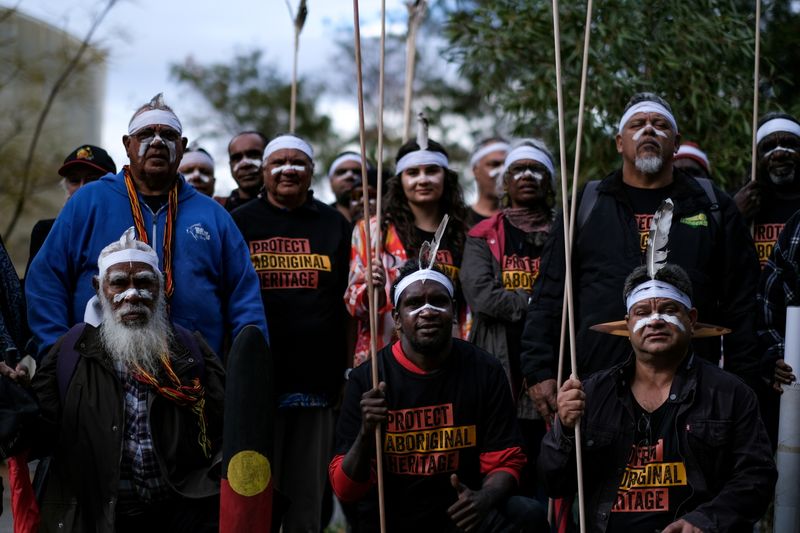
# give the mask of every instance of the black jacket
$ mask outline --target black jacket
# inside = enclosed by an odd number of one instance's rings
[[[687,271],[693,283],[693,303],[698,310],[700,321],[728,327],[734,331],[724,339],[726,369],[753,383],[757,372],[758,360],[755,326],[756,296],[759,268],[752,239],[733,201],[727,194],[716,188],[717,204],[713,204],[701,186],[685,173],[675,170],[671,197],[675,205],[669,240],[669,262],[679,265]],[[587,220],[575,233],[572,259],[578,370],[580,377],[609,368],[623,361],[630,352],[628,339],[590,331],[591,325],[623,319],[626,311],[622,295],[624,281],[634,268],[644,263],[639,234],[632,208],[623,188],[621,171],[616,171],[599,183],[596,203]],[[562,218],[558,215],[542,254],[542,263],[527,316],[522,341],[521,366],[529,385],[554,377],[556,372],[564,286],[565,259]],[[695,353],[713,361],[719,360],[719,338],[694,341]],[[719,225],[711,213],[719,209]]]
[[[759,415],[755,394],[736,377],[691,354],[677,371],[667,402],[677,403],[678,407],[674,429],[680,453],[684,458],[691,496],[676,508],[673,520],[682,518],[707,533],[751,532],[753,523],[762,517],[772,496],[777,476],[768,438]],[[583,382],[587,408],[581,419],[581,439],[587,525],[592,532],[604,532],[634,440],[635,420],[630,391],[634,363],[632,358],[626,363],[596,374]],[[549,496],[574,494],[576,486],[574,439],[567,436],[558,419],[543,441],[538,463]]]
[[[125,424],[123,386],[111,361],[100,343],[99,330],[88,325],[75,344],[79,358],[62,403],[58,382],[57,364],[64,336],[55,344],[36,373],[32,385],[41,409],[41,421],[34,443],[40,453],[54,453],[41,508],[41,531],[113,532]],[[178,497],[203,498],[219,492],[219,474],[214,480],[209,474],[213,461],[205,457],[198,443],[198,416],[188,407],[183,407],[156,394],[151,394],[147,404],[155,451],[163,476]],[[212,447],[212,458],[221,448],[224,385],[224,371],[217,357],[198,335],[198,342],[204,355],[204,373],[206,432]],[[195,366],[189,351],[176,342],[171,347],[171,363],[182,383],[188,383]]]

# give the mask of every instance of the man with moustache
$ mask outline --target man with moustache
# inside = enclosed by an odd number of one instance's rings
[[[626,323],[633,354],[626,362],[580,381],[573,376],[559,390],[557,414],[553,430],[545,437],[538,463],[550,496],[569,497],[576,492],[575,426],[580,422],[587,525],[591,532],[654,532],[670,533],[753,532],[753,524],[762,517],[772,496],[777,474],[765,429],[760,418],[755,394],[744,383],[694,354],[689,346],[699,313],[692,303],[692,284],[685,270],[667,263],[651,278],[645,266],[637,267],[625,281],[623,297],[627,310]]]
[[[389,531],[545,531],[547,527],[544,509],[531,499],[513,495],[525,460],[509,387],[500,363],[489,353],[469,343],[452,338],[452,325],[455,315],[454,284],[439,268],[421,269],[415,259],[404,265],[391,290],[393,315],[399,340],[384,348],[377,354],[380,382],[377,388],[372,388],[371,360],[351,371],[337,429],[336,454],[328,469],[335,493],[343,502],[369,501],[369,492],[375,481],[375,428],[382,427],[386,521]],[[360,506],[359,531],[378,531],[377,510],[365,503]]]
[[[756,135],[757,145],[757,156],[756,179],[747,183],[734,197],[738,208],[747,221],[753,224],[753,235],[759,260],[763,269],[787,220],[800,208],[800,124],[795,117],[782,113],[770,113],[761,118]]]
[[[26,282],[26,291],[30,328],[38,345],[40,358],[73,324],[85,321],[84,316],[98,316],[101,310],[96,298],[87,309],[87,303],[92,297],[91,280],[97,273],[96,257],[104,246],[133,224],[137,239],[151,244],[159,254],[160,266],[166,277],[164,288],[172,321],[188,329],[201,332],[214,351],[221,356],[225,334],[234,338],[245,325],[256,325],[266,334],[266,326],[256,278],[244,241],[228,213],[210,198],[195,191],[177,171],[186,145],[179,119],[159,94],[135,112],[122,139],[130,162],[116,175],[108,174],[78,190],[62,210],[46,242],[31,264]]]
[[[572,255],[578,371],[583,375],[610,368],[624,359],[629,349],[625,340],[589,330],[592,325],[615,320],[625,312],[617,296],[628,273],[643,262],[652,217],[665,198],[671,198],[675,205],[669,237],[671,261],[685,269],[691,278],[697,310],[709,321],[731,329],[732,333],[724,337],[724,367],[752,384],[757,385],[758,359],[755,330],[755,292],[758,279],[758,265],[750,234],[732,200],[710,182],[694,178],[673,167],[673,156],[680,142],[677,123],[667,102],[651,92],[634,95],[628,104],[618,125],[616,148],[622,159],[622,167],[601,181],[587,183],[578,201]],[[564,238],[562,217],[557,218],[541,256],[541,267],[527,315],[522,341],[521,365],[532,398],[542,416],[552,416],[556,411],[556,377],[564,287]],[[718,363],[721,353],[719,339],[700,339],[694,344],[697,355]]]
[[[97,325],[78,324],[57,342],[33,377],[32,387],[40,406],[40,420],[29,437],[35,451],[54,454],[40,508],[41,531],[144,531],[217,532],[219,480],[213,473],[214,457],[221,448],[224,384],[224,372],[218,358],[200,336],[170,323],[158,255],[150,246],[134,239],[135,228],[128,229],[119,240],[102,249],[97,260],[99,274],[91,278],[102,310]]]
[[[493,137],[480,141],[471,156],[470,163],[475,179],[477,190],[477,198],[475,203],[469,207],[467,224],[471,227],[497,213],[499,206],[499,194],[502,190],[501,175],[505,158],[511,148],[508,142],[500,137]]]
[[[268,139],[258,131],[243,131],[232,138],[228,146],[229,162],[231,174],[238,186],[228,197],[217,197],[216,199],[230,212],[255,198],[263,186],[262,173],[262,155]]]
[[[334,407],[341,389],[346,362],[346,312],[342,296],[348,282],[351,225],[337,210],[317,200],[309,189],[314,168],[313,149],[304,139],[292,134],[281,134],[270,141],[263,153],[264,190],[257,198],[234,211],[232,217],[244,236],[257,277],[265,310],[269,317],[270,345],[275,363],[274,369],[278,403],[272,471],[276,490],[289,497],[290,505],[283,517],[283,531],[319,532],[320,528],[320,512],[334,430]]]

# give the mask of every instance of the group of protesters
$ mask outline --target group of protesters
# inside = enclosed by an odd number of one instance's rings
[[[180,120],[159,94],[134,112],[122,141],[129,161],[120,170],[100,146],[82,145],[69,154],[59,171],[68,199],[56,219],[38,222],[31,235],[31,255],[22,284],[2,248],[1,374],[31,393],[39,412],[0,447],[23,471],[37,457],[33,522],[43,531],[218,531],[226,357],[233,342],[246,325],[260,329],[272,355],[276,405],[269,471],[276,491],[273,524],[285,531],[320,532],[327,526],[333,494],[340,501],[351,532],[379,531],[381,519],[376,458],[380,450],[386,525],[389,531],[566,531],[580,514],[590,531],[749,532],[767,513],[777,477],[774,457],[781,386],[794,382],[794,370],[783,361],[786,307],[795,304],[800,271],[800,123],[789,115],[769,114],[758,123],[757,172],[732,197],[713,182],[712,158],[683,137],[670,105],[654,93],[639,93],[623,108],[615,139],[622,167],[582,187],[572,223],[571,264],[566,264],[564,221],[555,204],[559,174],[553,156],[542,140],[489,136],[477,143],[470,160],[478,198],[468,207],[446,148],[422,132],[399,148],[392,173],[379,185],[379,173],[356,152],[339,154],[326,173],[336,200],[330,206],[314,197],[315,154],[310,142],[296,135],[240,131],[228,144],[230,171],[238,187],[228,197],[214,197],[214,161],[204,149],[188,144]],[[564,350],[565,280],[572,275],[577,367],[559,363]],[[578,482],[576,448],[582,448],[584,508],[570,512]],[[651,227],[668,218],[663,245],[653,253]],[[380,218],[375,211],[378,190],[384,190]],[[657,266],[644,259],[663,254]],[[548,495],[558,502],[548,514]]]

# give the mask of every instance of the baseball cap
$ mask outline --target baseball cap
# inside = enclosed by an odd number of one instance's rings
[[[91,167],[103,172],[117,174],[116,166],[113,160],[104,149],[93,145],[86,144],[80,146],[68,155],[63,164],[58,171],[58,175],[65,176],[64,172],[68,168],[77,165],[82,165]]]

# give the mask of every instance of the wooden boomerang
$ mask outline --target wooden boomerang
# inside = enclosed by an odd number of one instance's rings
[[[697,322],[695,325],[692,338],[702,338],[720,336],[731,333],[730,329],[719,326]],[[627,328],[627,322],[622,320],[594,325],[590,327],[591,330],[618,336],[629,337],[629,332]]]

